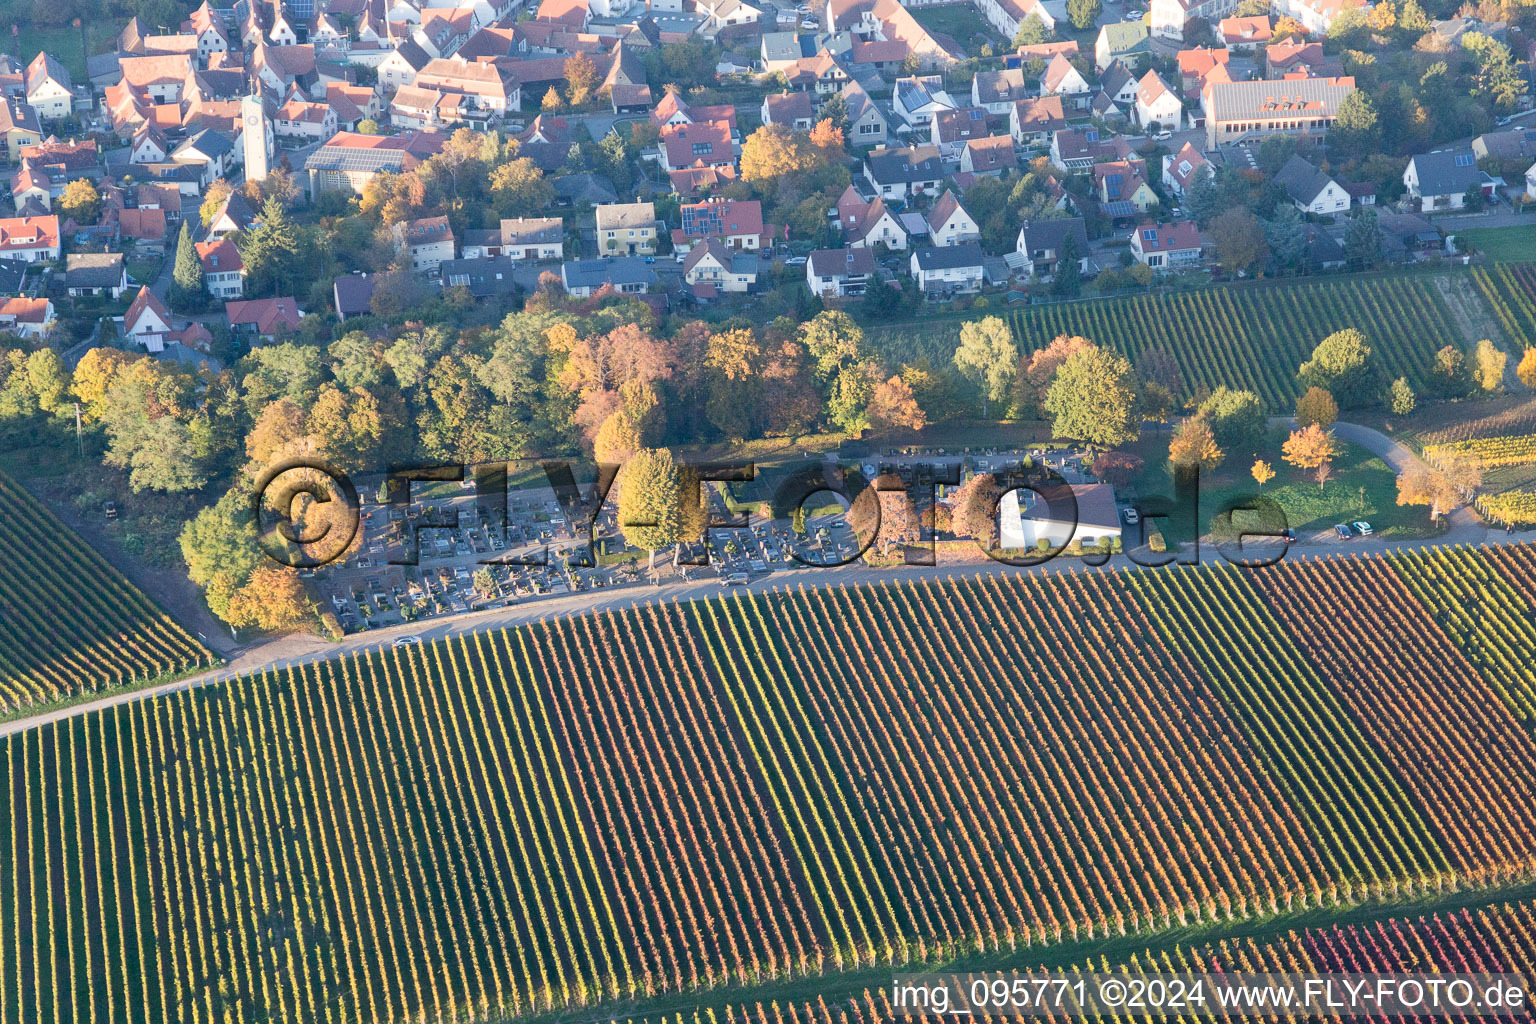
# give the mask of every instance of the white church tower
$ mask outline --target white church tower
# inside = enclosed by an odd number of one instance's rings
[[[261,97],[258,93],[242,98],[241,105],[243,128],[243,150],[245,177],[247,181],[262,182],[268,176],[272,151],[272,140]]]

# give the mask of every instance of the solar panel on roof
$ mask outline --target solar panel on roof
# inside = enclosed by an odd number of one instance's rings
[[[1471,166],[1476,162],[1472,153],[1459,153],[1455,155],[1455,162],[1456,166],[1463,167]]]

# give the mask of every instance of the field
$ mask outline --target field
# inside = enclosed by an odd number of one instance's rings
[[[0,816],[12,833],[0,846],[0,1021],[377,1021],[495,1019],[545,1012],[628,1015],[684,993],[738,1001],[759,984],[805,978],[825,992],[839,973],[918,963],[1035,964],[1055,949],[1080,958],[1084,943],[1136,943],[1247,924],[1283,931],[1301,915],[1346,915],[1366,901],[1468,900],[1536,878],[1536,750],[1528,728],[1533,688],[1519,668],[1469,651],[1525,658],[1536,601],[1536,549],[1450,554],[1427,567],[1376,559],[1319,559],[1260,574],[1211,569],[1020,576],[790,591],[604,613],[276,671],[64,720],[0,740]],[[1510,608],[1494,622],[1477,622],[1477,595]],[[1417,596],[1429,578],[1456,606]]]
[[[1511,226],[1509,227],[1462,230],[1455,232],[1458,240],[1470,243],[1476,251],[1486,254],[1490,260],[1497,262],[1536,262],[1536,226]]]
[[[1134,358],[1149,348],[1164,348],[1178,363],[1186,390],[1224,385],[1252,390],[1273,414],[1290,410],[1299,392],[1295,374],[1317,343],[1336,330],[1352,326],[1363,331],[1380,355],[1390,378],[1405,376],[1418,392],[1424,389],[1435,352],[1448,343],[1470,343],[1428,276],[1418,274],[1216,287],[1053,304],[996,312],[1009,320],[1022,353],[1043,347],[1060,334],[1082,335]],[[934,319],[920,324],[869,328],[872,347],[894,363],[925,356],[936,365],[947,365],[958,345],[962,319]]]
[[[211,663],[211,655],[73,533],[14,482],[0,474],[0,638],[0,715],[78,694],[163,677]]]
[[[72,26],[42,27],[35,25],[30,11],[24,9],[17,11],[18,4],[0,5],[0,20],[16,24],[19,34],[9,40],[8,50],[25,64],[40,51],[47,50],[62,62],[77,85],[88,82],[86,56],[82,50],[80,30]],[[92,55],[108,50],[120,27],[106,21],[87,20],[87,29]]]

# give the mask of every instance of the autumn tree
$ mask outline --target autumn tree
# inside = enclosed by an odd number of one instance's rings
[[[986,550],[996,549],[999,541],[997,510],[1001,492],[993,473],[976,473],[956,492],[952,505],[951,530],[958,536],[972,537]]]
[[[214,181],[204,190],[202,203],[199,209],[199,214],[202,225],[206,228],[210,226],[225,202],[234,190],[232,185],[227,180],[219,178]]]
[[[1212,222],[1209,234],[1216,248],[1216,254],[1223,272],[1230,275],[1250,272],[1263,266],[1268,260],[1269,252],[1263,228],[1253,213],[1243,206],[1235,206],[1223,213]]]
[[[679,467],[670,450],[662,448],[638,450],[624,466],[619,479],[618,517],[620,529],[629,545],[649,551],[649,568],[654,569],[656,551],[682,539],[681,498],[681,478]]]
[[[899,375],[894,375],[875,385],[872,389],[867,407],[871,425],[876,429],[898,429],[921,430],[927,425],[927,418],[915,399],[912,389]]]
[[[1097,456],[1090,467],[1090,472],[1098,479],[1118,489],[1127,488],[1141,472],[1144,466],[1144,460],[1137,456],[1121,452],[1107,451]]]
[[[305,624],[314,619],[314,607],[307,594],[296,570],[288,566],[262,565],[253,571],[248,582],[232,595],[228,604],[227,621],[236,628],[253,627],[266,632],[289,630]]]
[[[1303,428],[1316,424],[1326,429],[1332,426],[1338,417],[1338,407],[1331,393],[1323,388],[1313,385],[1297,401],[1295,415],[1297,425]]]
[[[1516,369],[1516,376],[1522,385],[1528,388],[1536,389],[1536,347],[1526,349]]]
[[[806,173],[815,169],[819,160],[819,155],[806,136],[795,132],[781,123],[762,125],[748,137],[743,146],[740,158],[741,177],[744,181],[770,186],[789,175]]]
[[[510,160],[495,167],[490,174],[489,187],[494,206],[501,217],[510,218],[538,215],[547,211],[554,203],[556,196],[554,188],[545,178],[543,171],[528,157]]]
[[[94,224],[99,216],[101,207],[101,195],[89,178],[77,178],[66,184],[57,202],[60,213],[82,225]]]
[[[357,134],[375,136],[381,134],[381,128],[377,121],[371,118],[364,118],[358,122],[355,130]]]
[[[1277,474],[1270,463],[1261,459],[1256,459],[1250,470],[1252,476],[1262,489]]]
[[[1129,363],[1123,356],[1095,347],[1086,347],[1068,357],[1057,370],[1043,402],[1044,409],[1052,418],[1053,436],[1112,446],[1136,439],[1139,435],[1136,382]]]
[[[71,387],[72,395],[81,402],[83,418],[88,422],[100,421],[107,410],[106,400],[109,388],[116,382],[119,374],[126,365],[142,357],[114,348],[99,347],[90,349],[82,356],[73,373]]]
[[[958,371],[981,389],[984,401],[983,418],[987,418],[990,401],[1000,401],[1006,397],[1017,373],[1018,354],[1011,330],[1001,317],[989,316],[977,321],[968,321],[962,324],[959,344],[953,356],[953,361]]]
[[[1432,522],[1437,520],[1472,498],[1482,481],[1482,463],[1473,455],[1452,455],[1440,460],[1433,466],[1417,461],[1407,467],[1397,480],[1397,504],[1401,506],[1425,505],[1429,507]]]
[[[1508,355],[1490,340],[1484,339],[1478,342],[1473,356],[1475,380],[1484,391],[1495,391],[1501,389],[1508,359]]]
[[[1046,393],[1058,369],[1070,356],[1083,349],[1095,347],[1089,339],[1078,336],[1059,335],[1044,348],[1031,353],[1021,361],[1014,389],[1013,401],[1015,414],[1024,419],[1041,419]]]
[[[1339,444],[1333,433],[1316,424],[1292,431],[1283,445],[1282,450],[1285,461],[1301,470],[1314,472],[1321,490],[1332,473],[1332,461],[1339,453]]]
[[[845,157],[844,153],[845,139],[843,130],[830,118],[822,118],[813,128],[809,137],[810,142],[827,162],[841,162]]]
[[[601,75],[594,61],[584,53],[578,52],[566,60],[564,68],[571,106],[582,106],[591,100],[601,82]]]
[[[1204,417],[1192,417],[1183,421],[1175,430],[1169,445],[1169,459],[1174,466],[1182,468],[1197,467],[1206,471],[1213,470],[1224,461],[1225,455],[1218,445],[1211,424]]]
[[[559,111],[564,104],[559,92],[555,86],[551,85],[542,99],[541,104],[541,110],[545,113],[554,113]]]

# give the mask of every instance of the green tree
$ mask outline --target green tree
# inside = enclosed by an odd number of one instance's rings
[[[1077,350],[1059,367],[1044,399],[1043,408],[1051,416],[1053,436],[1116,447],[1139,436],[1136,381],[1128,360],[1112,352],[1092,346]]]
[[[962,325],[960,343],[953,355],[953,362],[959,372],[981,389],[984,403],[983,418],[988,417],[990,401],[1001,401],[1008,395],[1017,374],[1018,354],[1010,328],[1001,317],[990,316],[978,321],[967,321]]]
[[[1309,251],[1309,241],[1307,227],[1301,214],[1292,203],[1277,206],[1273,218],[1262,222],[1264,239],[1269,251],[1272,264],[1280,270],[1295,272],[1305,268]]]
[[[1012,42],[1015,48],[1038,45],[1046,41],[1047,33],[1042,20],[1035,14],[1030,14],[1021,23]]]
[[[623,468],[619,482],[618,519],[620,529],[629,545],[649,551],[649,566],[654,569],[656,551],[677,542],[681,537],[681,496],[679,466],[669,449],[639,449]]]
[[[1298,426],[1304,428],[1316,423],[1324,428],[1331,427],[1338,419],[1338,406],[1332,394],[1323,388],[1313,385],[1296,402],[1295,416]]]
[[[209,609],[222,619],[230,621],[229,604],[234,593],[246,584],[262,558],[251,512],[251,493],[240,484],[225,493],[218,502],[196,514],[183,528],[179,537],[180,548],[191,580],[204,590]]]
[[[246,288],[248,296],[257,297],[294,294],[297,285],[306,280],[309,263],[300,243],[299,234],[280,201],[274,197],[263,203],[258,222],[246,234],[239,250],[246,269]]]
[[[1359,88],[1348,94],[1340,103],[1338,116],[1329,132],[1329,144],[1331,149],[1348,158],[1362,159],[1379,150],[1381,134],[1378,118],[1374,103],[1368,93]]]
[[[1051,287],[1054,294],[1069,297],[1076,297],[1081,292],[1081,273],[1080,260],[1082,255],[1079,251],[1074,235],[1069,231],[1065,236],[1059,251],[1054,277]]]
[[[835,310],[829,310],[818,314],[799,328],[799,339],[813,363],[816,377],[822,381],[832,380],[843,367],[860,359],[865,336],[849,314]]]
[[[381,134],[381,129],[377,121],[371,118],[364,118],[357,123],[356,130],[357,134],[374,136]]]
[[[1263,442],[1268,427],[1260,401],[1253,392],[1220,386],[1198,408],[1198,415],[1210,422],[1217,443],[1226,452],[1245,455],[1256,454]]]
[[[553,204],[556,197],[554,188],[545,178],[543,171],[529,158],[517,158],[497,166],[490,174],[489,187],[498,215],[508,218],[537,215],[546,212]]]
[[[867,362],[842,366],[833,379],[827,402],[827,414],[835,427],[856,437],[873,424],[869,409],[878,375],[877,368]]]
[[[1068,0],[1067,5],[1068,16],[1073,26],[1080,31],[1086,31],[1095,25],[1102,12],[1101,0]]]
[[[1416,405],[1416,396],[1411,386],[1405,377],[1400,377],[1393,381],[1390,389],[1389,400],[1391,411],[1396,415],[1407,415],[1413,412]]]
[[[180,229],[173,271],[172,283],[168,296],[171,306],[179,312],[195,312],[204,306],[206,294],[202,262],[192,241],[190,226],[184,219]]]
[[[1362,332],[1353,328],[1346,328],[1323,339],[1315,348],[1311,358],[1301,366],[1298,377],[1304,385],[1324,388],[1332,394],[1341,409],[1360,407],[1376,400],[1380,390],[1379,361]]]
[[[1344,246],[1346,256],[1352,269],[1366,269],[1374,266],[1382,260],[1382,239],[1376,210],[1365,210],[1350,220],[1345,233]]]
[[[1422,33],[1428,30],[1430,26],[1429,20],[1419,0],[1404,0],[1398,15],[1398,27],[1403,31],[1409,33]]]

